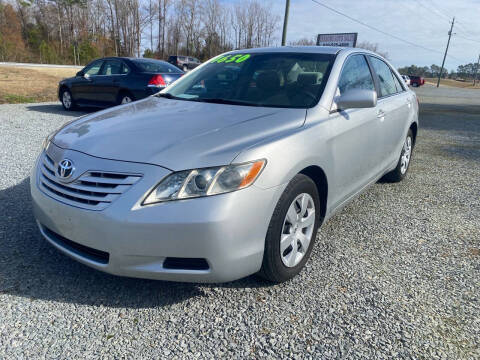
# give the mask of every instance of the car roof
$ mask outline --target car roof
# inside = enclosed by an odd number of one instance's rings
[[[140,61],[156,61],[165,62],[164,60],[151,58],[147,58],[131,57],[117,57],[113,56],[111,57],[106,57],[98,59],[99,60],[110,60],[114,59],[121,60]]]
[[[244,52],[253,53],[290,53],[294,52],[301,53],[314,53],[333,54],[337,54],[340,50],[345,49],[340,47],[316,46],[282,46],[280,47],[269,47],[255,48],[234,50],[231,52],[236,53],[246,53]]]
[[[347,47],[343,47],[323,46],[311,45],[313,46],[287,46],[273,47],[253,48],[249,49],[235,50],[231,51],[231,53],[273,53],[311,53],[326,54],[337,55],[341,52],[342,53],[365,53],[377,56],[381,56],[371,51],[360,48]]]

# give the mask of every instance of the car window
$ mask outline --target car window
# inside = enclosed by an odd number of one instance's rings
[[[175,66],[163,61],[155,60],[140,59],[132,60],[132,61],[136,66],[140,72],[157,73],[182,73],[180,69]]]
[[[370,56],[370,59],[373,67],[379,79],[380,87],[381,97],[391,95],[396,93],[397,91],[394,78],[390,68],[385,62],[375,57]]]
[[[375,90],[375,88],[372,76],[369,67],[365,58],[363,55],[355,55],[348,58],[342,70],[338,85],[341,94],[348,90],[355,89],[360,89]]]
[[[103,63],[103,60],[97,60],[86,67],[84,71],[84,74],[87,74],[91,76],[94,75],[98,75],[100,70]]]
[[[190,57],[187,59],[191,62],[194,62],[195,61],[194,58]]]
[[[101,75],[118,75],[125,74],[128,72],[128,68],[125,67],[122,61],[116,60],[106,60],[101,72]]]
[[[221,56],[211,60],[190,76],[173,83],[169,89],[168,93],[178,99],[190,101],[227,103],[235,105],[260,106],[295,108],[308,108],[314,106],[322,95],[335,56],[324,54],[292,53],[234,53]]]
[[[392,75],[396,86],[397,92],[401,92],[405,90],[404,89],[401,84],[397,77],[393,72],[392,70]],[[405,78],[404,80],[406,80]]]

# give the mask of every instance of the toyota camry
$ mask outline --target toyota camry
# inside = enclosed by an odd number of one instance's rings
[[[393,182],[401,181],[407,174],[418,129],[418,103],[415,93],[408,89],[398,72],[383,58],[374,53],[355,48],[315,47],[281,47],[252,49],[225,53],[201,65],[159,93],[142,100],[81,117],[67,124],[46,138],[31,177],[31,191],[36,219],[41,233],[52,245],[75,260],[99,270],[122,276],[193,282],[221,282],[234,280],[256,273],[273,282],[286,281],[300,272],[309,258],[320,226],[357,195],[381,178]]]

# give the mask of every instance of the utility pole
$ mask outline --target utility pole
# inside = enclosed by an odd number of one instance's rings
[[[449,36],[448,40],[447,45],[443,59],[443,60],[440,73],[439,74],[437,84],[437,88],[439,87],[441,76],[443,72],[445,62],[448,50],[451,37],[453,33],[453,28],[455,20],[455,16],[451,24],[451,28],[448,34]]]
[[[281,45],[284,46],[285,46],[286,42],[286,37],[288,21],[289,11],[290,4],[290,0],[286,0],[285,14],[284,19],[283,30],[282,37],[282,41]]]
[[[478,72],[480,64],[480,55],[479,55],[477,63],[475,68],[474,77],[473,87],[475,87],[476,83],[477,72]]]

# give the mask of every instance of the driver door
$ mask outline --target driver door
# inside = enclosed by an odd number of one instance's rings
[[[381,169],[381,158],[383,154],[378,126],[379,120],[376,107],[341,110],[336,109],[335,102],[330,117],[330,126],[334,135],[331,146],[332,150],[334,171],[334,178],[331,183],[334,188],[332,192],[332,205],[337,206],[348,200],[362,189],[377,176]],[[360,54],[350,56],[345,62],[338,82],[337,95],[339,96],[348,90],[359,89],[376,90],[371,70],[364,55]]]

